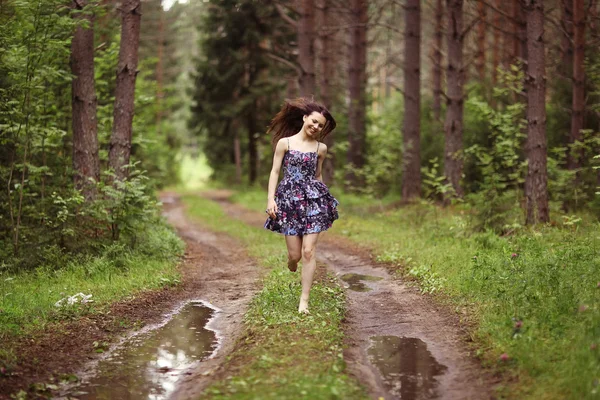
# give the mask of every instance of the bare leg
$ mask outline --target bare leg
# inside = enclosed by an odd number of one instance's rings
[[[311,234],[303,236],[302,243],[303,269],[302,267],[302,292],[298,311],[302,313],[308,313],[309,294],[313,281],[314,274],[316,267],[316,256],[315,256],[317,240],[318,240],[319,233]]]
[[[298,263],[302,256],[302,236],[296,236],[286,235],[285,238],[288,251],[288,269],[294,273],[297,269]]]

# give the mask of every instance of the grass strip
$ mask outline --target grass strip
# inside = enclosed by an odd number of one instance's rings
[[[143,291],[155,289],[176,284],[180,277],[177,269],[178,257],[183,251],[183,243],[164,222],[156,221],[148,231],[139,240],[134,250],[121,243],[106,245],[97,257],[60,255],[59,260],[46,257],[47,265],[41,265],[33,271],[14,274],[0,272],[0,341],[41,330],[50,322],[59,322],[101,310],[107,305]],[[60,307],[54,305],[60,300],[77,294],[92,295],[91,302],[84,304],[80,302]],[[0,352],[0,365],[14,362],[14,355],[9,348],[3,348]]]
[[[252,301],[245,317],[245,332],[241,341],[229,360],[230,376],[208,388],[205,394],[214,399],[296,399],[301,397],[319,399],[327,398],[362,399],[367,397],[363,389],[345,373],[345,366],[343,358],[343,333],[340,325],[344,316],[345,296],[335,278],[327,274],[321,266],[311,292],[310,308],[312,313],[307,316],[298,315],[297,310],[301,287],[298,274],[287,271],[285,246],[282,237],[261,229],[251,227],[226,215],[217,203],[187,194],[182,199],[187,206],[188,214],[212,229],[224,232],[240,240],[254,259],[269,271],[264,279],[263,288]]]
[[[596,221],[573,223],[568,217],[564,223],[522,231],[512,236],[501,237],[491,232],[473,233],[469,227],[468,210],[421,205],[376,212],[378,203],[365,198],[361,201],[354,195],[345,203],[345,195],[341,194],[341,218],[334,225],[331,233],[345,236],[372,249],[378,260],[396,265],[399,273],[415,278],[423,292],[434,293],[441,292],[458,313],[468,310],[475,325],[475,338],[483,363],[505,372],[506,384],[498,386],[498,397],[512,399],[591,399],[600,397],[600,231]],[[253,190],[236,193],[234,201],[254,209],[262,209],[264,201],[264,191]]]

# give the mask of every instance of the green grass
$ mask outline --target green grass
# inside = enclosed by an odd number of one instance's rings
[[[469,227],[468,210],[446,209],[425,205],[420,205],[372,213],[364,210],[377,210],[372,201],[353,197],[349,206],[344,207],[344,195],[337,195],[341,203],[340,220],[334,224],[333,233],[343,235],[372,249],[378,260],[396,265],[398,272],[416,278],[422,291],[432,293],[443,292],[441,298],[458,312],[468,309],[471,322],[475,322],[474,337],[484,363],[505,372],[506,382],[497,393],[500,397],[526,399],[600,399],[600,233],[598,222],[582,222],[578,225],[558,224],[523,231],[510,237],[500,237],[491,232],[473,233]],[[237,193],[234,200],[251,208],[262,207],[264,192],[255,191]],[[506,362],[498,358],[504,352],[510,357]]]
[[[342,353],[343,337],[341,322],[343,318],[345,300],[343,292],[334,278],[324,274],[313,285],[310,302],[311,316],[300,316],[297,311],[301,287],[298,274],[287,271],[285,245],[282,237],[262,229],[253,228],[226,216],[218,205],[210,201],[189,195],[182,198],[188,209],[188,213],[212,229],[225,232],[241,240],[252,257],[267,270],[263,288],[253,300],[245,317],[245,333],[230,361],[233,370],[228,378],[211,386],[206,392],[213,399],[295,399],[301,397],[319,399],[331,398],[360,399],[368,398],[360,386],[346,375]]]
[[[144,235],[140,235],[137,246],[133,250],[119,243],[105,246],[98,256],[68,256],[55,254],[58,260],[48,255],[47,264],[38,266],[34,271],[14,274],[0,273],[0,341],[8,338],[31,333],[41,329],[50,322],[62,321],[102,310],[105,306],[139,292],[176,284],[179,278],[177,268],[178,256],[183,252],[183,243],[166,224],[157,222]],[[76,305],[68,307],[56,307],[54,303],[68,296],[72,296],[80,292],[86,295],[91,294],[93,302],[86,305]],[[5,349],[4,354],[0,354],[0,363],[8,361],[10,352]]]

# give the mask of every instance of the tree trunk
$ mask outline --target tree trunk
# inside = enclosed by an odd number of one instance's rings
[[[114,118],[109,154],[109,165],[118,180],[124,180],[128,175],[127,167],[130,159],[132,132],[132,125],[134,114],[135,84],[137,72],[141,14],[141,0],[124,0],[121,6],[122,18],[121,41],[119,55],[115,93]]]
[[[320,65],[319,82],[320,100],[331,112],[332,102],[332,79],[335,74],[334,61],[332,57],[332,50],[333,46],[332,33],[324,29],[331,20],[332,14],[329,4],[329,0],[320,0],[317,9],[317,19],[318,23],[321,28],[318,33],[320,45],[319,57]],[[334,142],[334,136],[330,134],[323,140],[328,148],[328,154],[323,163],[322,170],[323,181],[330,186],[334,180],[334,167],[335,163],[333,150]]]
[[[493,24],[496,29],[494,29],[493,39],[492,46],[492,87],[496,87],[498,73],[497,70],[500,64],[500,56],[499,54],[502,44],[501,42],[502,36],[496,28],[502,28],[501,21],[502,16],[499,12],[494,12]],[[496,8],[500,9],[502,0],[496,0],[495,4]],[[495,99],[496,98],[492,97],[492,101],[495,106]]]
[[[234,138],[233,144],[235,168],[236,172],[235,177],[235,183],[239,185],[242,181],[242,174],[241,151],[241,146],[240,142],[239,135],[236,130]]]
[[[348,125],[349,145],[347,156],[348,164],[356,168],[363,168],[365,161],[364,153],[365,147],[365,137],[366,89],[366,73],[367,53],[366,55],[367,42],[368,4],[366,0],[351,0],[351,10],[352,16],[350,32],[350,48],[349,75],[348,79],[350,100]],[[347,179],[354,188],[361,183],[356,174],[349,172]]]
[[[254,100],[253,105],[250,110],[247,117],[248,142],[249,166],[249,183],[252,184],[256,182],[257,174],[257,162],[258,158],[257,139],[257,135],[258,131],[256,117],[257,113],[256,100]]]
[[[301,0],[300,5],[300,17],[298,23],[298,59],[301,69],[301,74],[299,78],[300,95],[309,97],[315,95],[315,58],[314,45],[315,33],[314,0]]]
[[[436,0],[435,17],[435,23],[433,57],[433,64],[432,68],[433,74],[432,78],[433,84],[433,104],[434,120],[439,121],[441,117],[442,78],[442,64],[443,28],[443,15],[444,11],[443,6],[443,0]]]
[[[561,27],[562,31],[561,50],[561,62],[558,69],[563,79],[570,80],[573,74],[572,70],[573,66],[573,45],[572,41],[574,40],[573,11],[573,7],[575,0],[561,0],[562,5],[561,10]]]
[[[477,47],[476,68],[480,82],[483,84],[485,83],[486,55],[486,33],[487,29],[486,20],[486,4],[480,0],[477,5],[478,16],[480,20],[477,24]]]
[[[96,193],[96,186],[89,180],[99,181],[100,176],[99,157],[99,147],[97,133],[97,99],[95,89],[94,62],[94,45],[93,14],[79,12],[86,6],[86,0],[73,0],[72,6],[76,13],[74,19],[88,21],[89,25],[86,29],[81,26],[76,27],[71,46],[71,69],[74,76],[72,83],[72,118],[73,140],[73,164],[75,188],[81,190],[86,200],[92,200]]]
[[[515,17],[516,17],[517,30],[516,31],[517,35],[517,39],[518,45],[516,45],[514,50],[515,52],[514,58],[524,63],[528,58],[527,34],[526,19],[524,14],[523,9],[520,5],[519,0],[514,0],[515,7],[516,11]]]
[[[405,8],[405,31],[404,102],[403,141],[404,150],[402,184],[402,198],[404,202],[408,202],[415,198],[419,198],[421,194],[420,155],[420,63],[421,13],[420,0],[407,0]]]
[[[528,163],[528,171],[525,184],[526,205],[527,213],[526,220],[527,224],[534,224],[538,222],[549,222],[547,183],[547,147],[546,130],[545,87],[544,13],[543,0],[521,0],[526,16],[527,48],[528,59],[527,66],[526,88],[528,104],[527,109],[527,143],[526,148]]]
[[[162,5],[160,5],[159,10],[160,15],[159,17],[158,36],[157,53],[156,76],[157,89],[156,96],[156,125],[157,133],[161,134],[161,127],[163,116],[164,79],[164,61],[165,39],[165,12]]]
[[[585,15],[584,0],[571,0],[573,8],[573,28],[574,38],[573,45],[574,49],[573,56],[573,76],[572,107],[571,129],[569,143],[571,144],[582,140],[582,135],[581,130],[584,126],[585,106],[585,88],[584,84],[585,78],[584,60],[585,54],[585,30],[586,20]],[[582,155],[582,151],[569,151],[567,165],[569,170],[573,170],[581,167]]]
[[[460,182],[463,169],[463,164],[461,151],[463,150],[463,109],[464,99],[463,88],[464,78],[463,55],[463,0],[447,0],[448,17],[447,32],[448,63],[447,76],[447,109],[444,130],[445,130],[444,171],[446,177],[452,186],[457,196],[462,197],[463,191]]]

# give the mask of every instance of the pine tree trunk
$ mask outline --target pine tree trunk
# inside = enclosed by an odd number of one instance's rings
[[[492,87],[495,87],[497,80],[497,70],[500,64],[500,55],[499,53],[502,46],[501,40],[502,36],[498,30],[494,28],[494,32],[492,46]],[[497,28],[502,28],[501,21],[502,16],[499,12],[494,12],[493,25]],[[496,8],[500,9],[502,0],[496,0],[495,4]],[[492,99],[495,105],[495,99],[493,96]]]
[[[301,69],[301,74],[299,78],[300,95],[309,97],[315,95],[316,78],[315,75],[315,56],[314,47],[315,31],[314,0],[300,0],[300,17],[298,21],[298,59]]]
[[[526,148],[528,164],[528,171],[525,184],[526,206],[527,211],[526,220],[527,224],[532,224],[549,221],[548,197],[547,188],[547,144],[546,133],[545,88],[545,70],[544,13],[543,0],[521,0],[526,16],[527,48],[528,59],[527,65],[526,88],[528,104],[527,109],[527,143]]]
[[[444,11],[443,6],[443,0],[436,0],[435,15],[435,23],[433,57],[432,75],[433,89],[433,104],[434,120],[439,121],[441,117],[442,78],[442,64],[443,28],[443,15]]]
[[[528,60],[527,32],[526,19],[523,9],[520,5],[519,0],[514,0],[516,10],[517,28],[517,36],[518,46],[515,47],[515,59],[522,61]]]
[[[317,9],[317,20],[320,27],[318,34],[320,45],[319,58],[321,70],[318,77],[319,82],[320,100],[331,112],[332,102],[332,79],[335,73],[334,65],[332,55],[333,44],[332,37],[332,33],[324,29],[331,20],[332,14],[329,4],[329,0],[318,0],[319,2]],[[335,163],[333,150],[334,142],[334,136],[330,134],[323,140],[328,148],[328,154],[323,163],[322,170],[323,181],[330,186],[334,181],[334,167]]]
[[[81,190],[86,200],[94,199],[96,192],[96,186],[89,180],[99,181],[100,176],[99,169],[99,147],[97,133],[97,99],[95,89],[94,62],[94,35],[93,24],[94,20],[91,14],[78,12],[73,18],[88,21],[89,25],[86,29],[81,26],[76,27],[71,46],[71,69],[74,76],[72,83],[72,111],[74,183],[76,188]],[[86,5],[86,0],[73,0],[72,6],[74,10],[81,11]]]
[[[478,16],[480,20],[477,24],[477,48],[476,67],[478,75],[479,80],[483,85],[485,82],[486,58],[486,34],[487,30],[486,19],[486,5],[482,2],[478,2],[477,5]]]
[[[134,114],[135,86],[137,71],[141,16],[141,0],[124,0],[121,6],[122,18],[121,40],[117,70],[117,76],[115,92],[114,119],[109,154],[109,165],[118,180],[122,180],[128,176],[127,168],[130,158],[132,134],[132,125]]]
[[[235,183],[239,185],[242,183],[242,173],[241,150],[241,145],[239,135],[236,130],[234,138],[233,145],[234,159],[236,175],[235,173]]]
[[[447,28],[448,65],[447,74],[447,106],[445,124],[445,149],[444,172],[446,177],[453,188],[457,196],[462,197],[463,191],[460,182],[463,169],[462,155],[463,145],[463,111],[464,97],[463,90],[464,78],[463,55],[463,0],[447,0],[448,23]]]
[[[159,8],[160,15],[159,19],[157,53],[156,76],[157,89],[156,96],[156,125],[157,133],[161,134],[161,127],[163,116],[163,108],[164,86],[164,61],[165,39],[165,12],[161,4]]]
[[[252,184],[256,182],[257,174],[257,163],[258,157],[257,140],[257,136],[258,130],[256,118],[257,113],[256,100],[254,100],[251,110],[248,114],[247,119],[248,140],[249,168],[249,183]]]
[[[581,130],[584,126],[585,106],[585,88],[584,84],[585,78],[584,60],[585,56],[585,30],[586,20],[585,15],[584,0],[572,0],[573,12],[573,28],[574,38],[573,45],[574,49],[573,56],[573,76],[572,107],[571,130],[569,143],[572,144],[582,140],[582,135]],[[583,155],[581,151],[571,152],[570,150],[567,163],[568,169],[573,170],[581,167],[581,163]]]
[[[350,53],[348,82],[350,98],[348,128],[349,146],[347,156],[348,164],[358,168],[363,168],[365,161],[364,152],[365,148],[366,110],[366,84],[367,42],[368,4],[366,0],[351,0],[351,6],[352,18],[350,32],[350,44],[349,53]],[[353,173],[349,173],[347,179],[353,187],[361,184],[360,179]]]
[[[561,62],[558,68],[563,79],[568,80],[572,79],[573,55],[573,46],[572,41],[574,40],[573,13],[573,6],[574,0],[561,0],[561,28],[562,32],[561,49]]]
[[[420,157],[420,52],[421,30],[421,13],[420,0],[407,0],[405,7],[405,24],[404,97],[403,145],[404,149],[402,184],[402,200],[408,202],[421,196]]]

